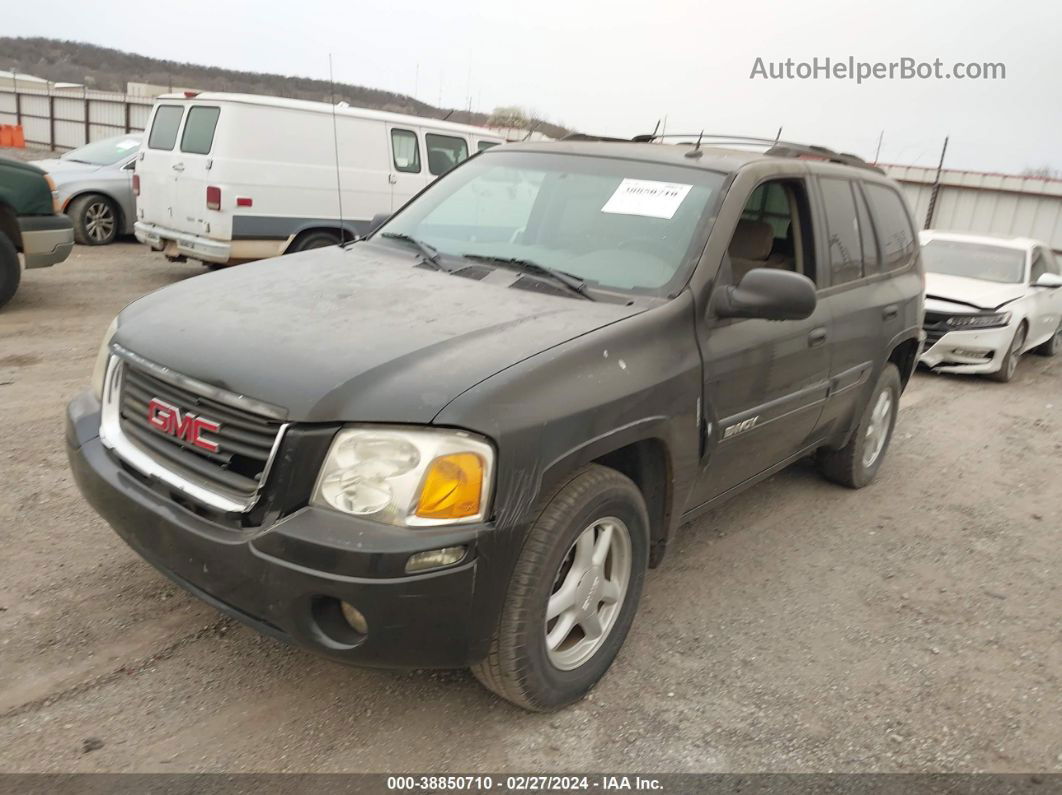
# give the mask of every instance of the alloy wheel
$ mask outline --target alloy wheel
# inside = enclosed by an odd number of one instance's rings
[[[107,241],[114,235],[116,220],[113,208],[106,201],[94,201],[86,208],[84,224],[86,232],[89,238],[98,243]]]
[[[1024,325],[1016,333],[1006,361],[1007,375],[1009,380],[1015,374],[1020,354],[1021,349],[1024,344],[1025,336]]]
[[[872,467],[881,454],[889,435],[893,405],[892,394],[889,389],[884,389],[879,395],[873,407],[867,427],[865,436],[863,457],[862,461],[865,468]]]
[[[582,531],[569,549],[558,571],[547,606],[545,626],[546,651],[550,662],[559,670],[574,670],[592,658],[607,638],[622,608],[630,580],[632,561],[630,533],[623,520],[611,516],[596,520]]]

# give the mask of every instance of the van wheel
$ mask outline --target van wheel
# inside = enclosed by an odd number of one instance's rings
[[[0,307],[7,303],[15,294],[19,286],[21,275],[21,269],[16,248],[9,238],[4,233],[0,231]]]
[[[97,246],[112,243],[118,235],[119,212],[115,204],[107,197],[97,194],[91,194],[76,198],[68,207],[67,212],[73,222],[76,243],[84,245]]]
[[[306,234],[296,239],[285,253],[295,253],[308,250],[338,245],[340,241],[339,235],[335,233],[327,231],[314,231]]]
[[[987,376],[993,380],[1006,383],[1011,381],[1016,373],[1016,369],[1024,347],[1027,335],[1027,328],[1024,320],[1019,326],[999,370]]]
[[[1035,350],[1037,354],[1048,357],[1055,356],[1062,347],[1062,324],[1061,322],[1054,335],[1047,341],[1038,346]]]
[[[893,431],[897,415],[901,387],[898,368],[889,362],[884,368],[865,407],[859,424],[846,445],[838,450],[820,449],[817,457],[820,470],[827,479],[850,488],[862,488],[873,480],[884,459]]]
[[[648,514],[640,491],[631,480],[614,469],[589,464],[552,497],[529,532],[511,579],[503,608],[487,657],[471,669],[480,682],[494,693],[523,708],[535,711],[553,710],[581,699],[607,671],[625,639],[639,602],[648,560]]]

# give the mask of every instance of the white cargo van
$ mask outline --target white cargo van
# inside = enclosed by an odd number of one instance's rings
[[[234,263],[334,244],[367,231],[374,216],[393,212],[431,181],[474,153],[505,141],[485,128],[346,106],[255,95],[186,92],[161,96],[157,101],[136,162],[133,190],[137,192],[136,238],[175,259],[190,258],[210,263]]]

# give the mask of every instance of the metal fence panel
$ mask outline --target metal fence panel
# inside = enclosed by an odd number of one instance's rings
[[[60,89],[51,92],[20,87],[16,90],[0,89],[0,124],[22,124],[27,144],[60,149],[76,148],[90,142],[130,132],[144,130],[155,100],[151,97],[129,96],[120,93],[80,90],[73,92]]]

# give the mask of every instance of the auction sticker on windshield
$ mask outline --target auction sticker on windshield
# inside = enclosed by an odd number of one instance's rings
[[[645,180],[624,179],[600,211],[606,213],[645,216],[666,219],[671,219],[691,189],[692,185]]]

